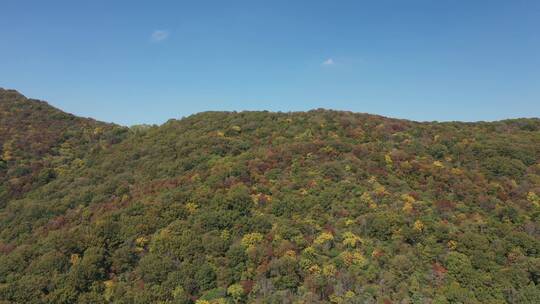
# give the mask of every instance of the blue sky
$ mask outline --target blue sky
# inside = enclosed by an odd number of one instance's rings
[[[320,107],[370,113],[416,120],[495,120],[504,118],[540,116],[540,1],[459,0],[295,1],[217,1],[49,1],[1,0],[0,5],[0,87],[16,89],[29,97],[47,100],[53,105],[74,114],[122,124],[157,123],[207,110],[255,110],[290,111],[307,110]]]

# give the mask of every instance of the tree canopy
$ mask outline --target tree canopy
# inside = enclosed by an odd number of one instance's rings
[[[28,99],[14,91],[0,89],[0,303],[414,303],[540,303],[540,119],[516,119],[493,122],[416,122],[358,113],[324,110],[288,113],[258,112],[204,112],[157,126],[124,127],[69,115],[42,102]]]

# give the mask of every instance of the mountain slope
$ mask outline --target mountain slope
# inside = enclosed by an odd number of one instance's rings
[[[8,164],[10,172],[30,161],[45,160],[54,177],[9,197],[0,211],[0,301],[34,303],[221,303],[537,303],[540,297],[540,119],[523,119],[486,123],[422,123],[347,112],[318,110],[293,113],[250,112],[206,112],[152,127],[128,129],[75,118],[66,128],[80,135],[99,127],[106,129],[95,138],[69,142],[76,156],[60,161],[63,141],[34,141],[50,148],[41,154],[21,154],[20,160]],[[10,125],[41,112],[24,100],[21,112],[3,111],[2,124]],[[1,140],[28,139],[29,133],[14,135],[10,130]],[[44,128],[43,132],[66,133]]]
[[[50,106],[42,101],[28,99],[14,90],[5,90],[0,88],[0,201],[6,201],[11,198],[19,197],[34,187],[46,183],[56,175],[51,166],[59,167],[67,162],[82,158],[100,140],[111,140],[110,132],[114,126],[89,119],[84,119],[63,112]]]

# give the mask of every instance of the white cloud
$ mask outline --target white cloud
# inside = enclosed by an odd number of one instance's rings
[[[166,30],[155,30],[151,35],[151,41],[155,42],[159,42],[164,40],[168,38],[169,34],[170,33]]]
[[[329,58],[321,63],[323,64],[321,65],[325,66],[329,66],[334,65],[335,62],[334,61],[332,58]]]

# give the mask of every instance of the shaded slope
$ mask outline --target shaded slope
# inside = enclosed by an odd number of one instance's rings
[[[63,112],[50,106],[46,102],[28,99],[16,91],[0,89],[0,200],[6,201],[11,198],[19,197],[34,187],[47,183],[57,175],[52,166],[59,170],[70,162],[84,157],[98,142],[103,140],[112,143],[120,138],[114,139],[110,133],[114,126],[89,119],[80,118]]]

